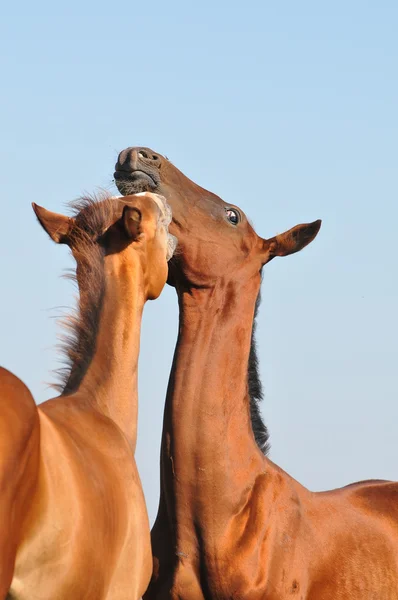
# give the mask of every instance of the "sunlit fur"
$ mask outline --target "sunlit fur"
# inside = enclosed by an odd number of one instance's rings
[[[25,385],[6,369],[0,368],[0,428],[1,450],[0,473],[0,513],[2,517],[0,540],[0,598],[23,600],[39,597],[43,600],[70,600],[75,597],[90,600],[139,600],[147,588],[152,570],[150,530],[144,495],[135,461],[138,419],[138,365],[141,323],[145,301],[159,297],[168,277],[167,250],[167,224],[170,217],[152,194],[137,198],[84,197],[72,205],[73,218],[33,205],[37,219],[53,241],[69,245],[77,264],[76,278],[80,294],[76,313],[67,319],[69,337],[63,342],[67,359],[60,395],[38,405]]]

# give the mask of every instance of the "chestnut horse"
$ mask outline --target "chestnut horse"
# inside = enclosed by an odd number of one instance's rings
[[[161,494],[158,515],[152,531],[154,574],[145,598],[193,600],[208,599],[280,600],[286,598],[313,600],[398,600],[398,487],[396,483],[373,481],[359,483],[331,492],[311,493],[266,457],[268,433],[260,417],[258,404],[261,394],[253,334],[263,266],[276,256],[285,256],[300,250],[314,239],[320,227],[320,221],[296,227],[276,237],[264,240],[256,234],[241,210],[195,184],[163,157],[147,148],[128,148],[120,153],[116,167],[115,178],[120,193],[149,190],[163,194],[171,204],[173,215],[171,230],[178,237],[180,252],[170,265],[170,283],[176,287],[180,309],[179,334],[166,398],[161,451]]]
[[[77,263],[77,280],[80,294],[78,315],[69,321],[72,330],[67,349],[70,366],[65,373],[62,394],[37,407],[28,389],[17,377],[4,369],[0,369],[0,457],[0,509],[2,533],[0,539],[0,597],[21,600],[78,600],[134,600],[141,597],[148,585],[152,571],[149,523],[142,489],[134,458],[137,426],[137,369],[142,311],[146,300],[158,297],[166,282],[168,270],[167,261],[175,246],[175,239],[167,234],[171,216],[170,209],[162,197],[149,193],[140,197],[108,198],[98,202],[86,198],[75,204],[75,216],[70,218],[33,205],[38,220],[53,240],[69,246]]]

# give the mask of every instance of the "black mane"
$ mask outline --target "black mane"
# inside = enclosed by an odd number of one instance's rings
[[[248,386],[250,401],[250,410],[252,427],[256,443],[265,456],[268,454],[270,448],[269,439],[269,432],[262,418],[260,410],[260,403],[263,399],[263,391],[259,373],[259,368],[255,335],[256,329],[256,319],[261,299],[261,290],[256,300],[251,341],[251,345],[250,350],[248,366]]]

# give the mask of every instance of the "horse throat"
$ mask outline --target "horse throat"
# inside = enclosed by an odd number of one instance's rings
[[[258,450],[252,423],[253,415],[261,421],[258,405],[261,395],[254,344],[253,324],[260,283],[259,276],[244,285],[238,282],[229,282],[211,290],[196,290],[183,291],[179,294],[180,306],[180,328],[166,401],[162,453],[163,484],[166,494],[176,495],[176,490],[168,487],[193,488],[188,493],[198,499],[202,493],[204,499],[210,490],[221,489],[225,491],[239,484],[243,473],[248,473],[255,463],[261,463],[261,454]],[[257,428],[263,442],[269,438],[263,424]],[[252,461],[257,456],[259,460]]]
[[[114,254],[103,258],[103,288],[97,298],[97,304],[91,306],[92,322],[97,324],[91,331],[83,321],[77,330],[76,348],[83,345],[79,336],[86,336],[86,346],[92,349],[84,364],[79,361],[79,355],[71,367],[69,382],[73,377],[74,389],[70,392],[87,400],[104,414],[116,422],[134,446],[136,442],[138,400],[137,383],[137,375],[142,315],[145,301],[144,290],[144,277],[138,260],[132,264],[124,262],[119,255]],[[85,312],[80,315],[81,320],[87,317],[90,311],[86,308]],[[63,394],[69,392],[67,386]]]

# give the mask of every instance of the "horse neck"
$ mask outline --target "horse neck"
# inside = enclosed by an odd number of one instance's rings
[[[135,450],[137,431],[138,397],[137,372],[142,314],[145,301],[144,286],[144,274],[138,257],[127,262],[121,254],[111,254],[105,258],[104,264],[105,278],[105,288],[94,352],[88,368],[76,393],[85,397],[99,410],[114,421],[125,434],[131,445]]]
[[[260,274],[244,284],[236,281],[221,284],[210,290],[193,290],[179,294],[180,308],[180,328],[166,401],[162,450],[162,495],[177,498],[181,507],[187,506],[193,497],[197,507],[219,504],[219,493],[225,498],[236,498],[247,484],[251,471],[254,477],[263,467],[263,457],[256,445],[251,424],[248,388],[248,365],[256,299],[259,292]]]

